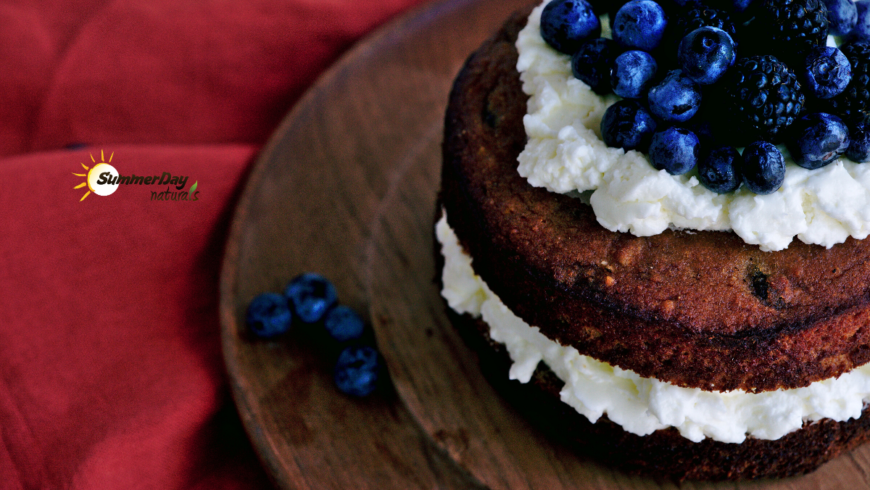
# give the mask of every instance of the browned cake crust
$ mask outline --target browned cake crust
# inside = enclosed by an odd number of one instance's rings
[[[597,223],[591,208],[574,198],[531,187],[517,172],[517,157],[527,141],[521,121],[527,105],[516,70],[515,38],[529,11],[514,15],[501,31],[470,57],[455,83],[446,116],[441,198],[451,226],[474,261],[475,270],[512,311],[549,337],[601,361],[682,386],[716,390],[760,391],[807,386],[811,382],[836,376],[870,361],[870,240],[849,240],[828,250],[794,241],[787,250],[771,253],[746,244],[732,232],[666,232],[649,238],[607,231]]]
[[[489,338],[489,328],[483,321],[467,315],[459,315],[447,308],[448,314],[466,341],[478,354],[482,370],[491,384],[527,418],[540,428],[585,455],[628,472],[678,480],[728,480],[791,476],[809,472],[843,452],[850,450],[867,441],[870,430],[870,406],[865,408],[860,418],[838,423],[829,419],[809,424],[777,440],[746,439],[742,444],[725,443],[708,439],[695,443],[683,437],[673,428],[658,430],[647,436],[639,436],[627,432],[604,416],[594,424],[560,400],[559,393],[564,383],[541,362],[529,383],[525,384],[509,380],[510,357],[503,347]]]

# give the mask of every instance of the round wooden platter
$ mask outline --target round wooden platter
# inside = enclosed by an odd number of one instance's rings
[[[467,56],[526,0],[443,0],[426,5],[388,24],[356,46],[322,76],[285,119],[257,160],[235,211],[222,269],[220,306],[223,352],[235,402],[252,443],[277,486],[284,488],[350,489],[467,488],[476,486],[473,480],[429,439],[389,385],[363,400],[343,396],[333,387],[331,368],[335,353],[295,328],[287,338],[265,342],[250,338],[243,327],[246,304],[261,291],[281,291],[288,280],[304,270],[322,273],[336,284],[341,302],[357,309],[365,319],[369,316],[366,287],[367,255],[375,218],[402,170],[423,156],[437,154],[445,106],[451,82]]]
[[[437,189],[443,114],[451,82],[467,55],[527,0],[442,0],[399,18],[354,48],[316,83],[288,116],[259,157],[236,209],[222,270],[220,307],[224,355],[233,395],[247,431],[265,467],[280,488],[512,488],[658,489],[679,487],[671,483],[624,475],[575,456],[537,433],[494,393],[477,369],[475,358],[449,326],[436,288],[432,249],[432,220]],[[371,398],[355,399],[339,394],[332,385],[331,366],[335,351],[299,327],[279,341],[258,341],[244,333],[244,307],[258,292],[280,291],[289,279],[303,271],[318,271],[334,281],[342,301],[372,321],[395,388],[387,382]],[[784,480],[733,484],[683,483],[681,488],[870,488],[863,475],[870,474],[870,450],[863,449],[834,460],[810,476]]]

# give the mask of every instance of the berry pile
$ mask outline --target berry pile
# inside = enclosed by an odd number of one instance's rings
[[[636,0],[606,3],[601,0],[553,0],[542,10],[541,34],[550,46],[570,56],[573,75],[601,95],[613,93],[622,98],[607,109],[601,121],[602,138],[608,146],[647,152],[653,167],[678,175],[697,169],[699,181],[712,192],[729,193],[743,185],[756,194],[769,194],[780,188],[785,176],[785,159],[777,144],[785,144],[796,164],[811,170],[825,166],[841,155],[860,163],[870,160],[870,4],[870,0],[720,0]],[[611,22],[612,39],[602,38],[598,13],[607,13]],[[826,47],[828,34],[839,36],[846,41],[839,47]]]
[[[356,396],[366,396],[376,389],[381,366],[378,350],[364,342],[352,342],[361,339],[365,331],[364,322],[354,310],[344,305],[339,305],[336,290],[332,283],[318,274],[304,273],[292,279],[285,289],[283,295],[269,292],[258,295],[250,302],[246,312],[246,323],[251,333],[260,338],[275,338],[289,331],[293,323],[300,322],[307,325],[322,325],[333,342],[351,343],[342,349],[335,364],[334,379],[339,391]]]

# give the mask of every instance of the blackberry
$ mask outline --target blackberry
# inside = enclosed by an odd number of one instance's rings
[[[845,55],[851,65],[852,77],[845,90],[838,95],[828,100],[827,112],[839,115],[845,119],[852,120],[859,118],[870,109],[870,43],[862,41],[854,41],[840,47],[841,52]]]
[[[758,54],[773,54],[787,62],[802,61],[804,53],[815,46],[825,46],[829,25],[827,9],[823,0],[762,0],[755,10],[755,18],[751,24],[755,39],[755,50],[763,50]]]
[[[735,120],[730,124],[734,128],[739,128],[740,133],[734,132],[735,143],[751,141],[758,139],[777,142],[781,139],[785,128],[794,122],[804,106],[805,99],[795,73],[786,65],[773,56],[764,55],[739,58],[726,77],[725,83],[729,112]]]
[[[686,35],[696,29],[703,27],[713,27],[718,28],[726,32],[732,39],[735,50],[738,46],[737,27],[726,12],[706,6],[700,6],[689,10],[678,18],[674,29],[677,43]]]

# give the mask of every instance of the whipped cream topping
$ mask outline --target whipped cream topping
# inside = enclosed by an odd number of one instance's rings
[[[732,230],[747,243],[759,245],[763,251],[785,250],[795,236],[806,243],[830,247],[849,238],[864,239],[870,234],[870,164],[857,164],[843,157],[820,169],[810,170],[797,166],[783,147],[787,170],[784,183],[778,191],[768,195],[756,195],[744,188],[730,194],[720,195],[706,189],[699,182],[696,169],[679,177],[655,170],[644,153],[607,147],[600,137],[600,122],[606,108],[617,100],[616,96],[598,96],[585,83],[573,77],[569,57],[550,48],[540,36],[540,17],[546,0],[530,14],[527,26],[520,32],[516,45],[519,52],[518,68],[525,93],[530,96],[524,123],[529,142],[519,157],[519,172],[531,185],[559,193],[592,191],[590,203],[600,224],[611,231],[628,232],[638,236],[656,235],[668,228],[703,230]],[[602,18],[604,36],[609,37],[606,18]]]
[[[561,400],[594,423],[604,414],[627,431],[642,436],[667,427],[675,427],[683,437],[695,442],[708,438],[729,443],[742,443],[748,435],[756,438],[774,440],[800,428],[805,423],[827,418],[839,421],[860,417],[865,402],[870,401],[870,363],[835,378],[816,382],[802,388],[756,393],[742,391],[712,392],[678,386],[603,363],[549,339],[511,312],[473,270],[471,258],[465,253],[444,214],[436,226],[436,233],[445,261],[442,277],[443,285],[442,295],[455,312],[480,317],[489,325],[491,338],[505,346],[513,362],[509,377],[527,384],[539,362],[543,361],[565,384],[560,394]]]

